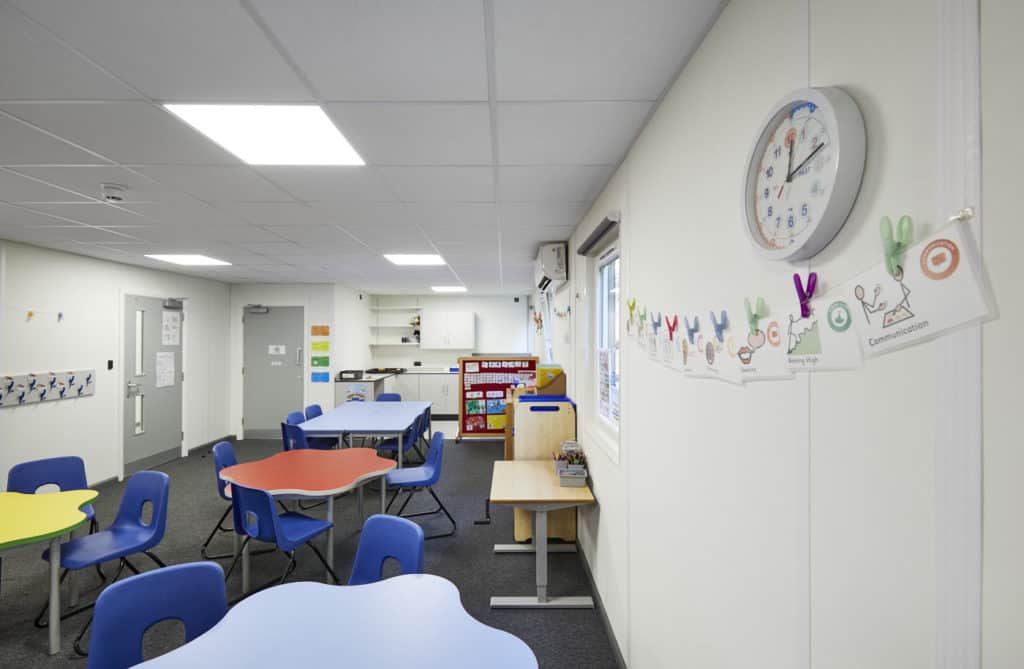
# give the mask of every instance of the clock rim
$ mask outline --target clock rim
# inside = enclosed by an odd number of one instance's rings
[[[844,90],[838,87],[807,87],[793,90],[776,102],[762,122],[748,154],[747,167],[742,186],[744,229],[751,244],[757,253],[766,259],[796,261],[808,259],[820,253],[836,236],[848,219],[862,183],[866,153],[866,135],[863,117],[855,100]],[[832,142],[837,146],[835,176],[831,194],[818,222],[800,237],[800,241],[784,249],[768,249],[758,241],[759,232],[752,192],[756,186],[757,164],[765,149],[773,120],[787,107],[798,101],[811,102],[826,114],[830,129],[834,127],[837,136]]]

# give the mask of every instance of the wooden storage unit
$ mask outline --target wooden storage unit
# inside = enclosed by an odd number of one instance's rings
[[[553,454],[558,452],[563,441],[576,439],[576,414],[572,403],[567,401],[536,401],[522,402],[517,400],[514,404],[514,438],[511,444],[512,455],[514,460],[534,460],[546,462],[547,466],[554,467]],[[576,507],[548,512],[548,536],[570,541],[576,541]],[[531,539],[533,535],[531,515],[527,510],[514,509],[515,524],[514,535],[515,541],[525,541]]]

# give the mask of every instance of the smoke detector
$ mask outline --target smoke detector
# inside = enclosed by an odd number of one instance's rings
[[[110,183],[100,183],[101,196],[103,200],[110,203],[120,203],[124,202],[127,196],[127,187],[121,185]]]

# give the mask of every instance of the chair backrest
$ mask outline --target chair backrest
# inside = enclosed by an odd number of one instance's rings
[[[7,491],[28,494],[34,494],[40,487],[51,484],[56,485],[61,491],[88,489],[85,467],[82,458],[75,456],[66,456],[36,460],[17,464],[9,470],[7,482]]]
[[[226,493],[225,488],[227,484],[219,475],[222,469],[237,464],[237,460],[236,455],[230,442],[222,441],[214,445],[212,450],[215,469],[215,477],[219,496],[226,501],[231,499]]]
[[[164,535],[166,527],[170,479],[166,473],[148,470],[135,472],[128,480],[122,497],[117,516],[112,524],[111,528],[141,531],[146,538],[140,543],[139,552],[146,550],[160,543]],[[151,504],[152,510],[149,522],[144,522],[144,509],[147,504]]]
[[[423,467],[427,475],[422,485],[427,486],[432,486],[438,482],[441,474],[442,461],[444,442],[444,432],[434,432],[431,438],[428,452],[425,457],[425,461]]]
[[[398,402],[402,401],[400,393],[390,393],[386,392],[377,394],[376,401],[381,402]]]
[[[101,592],[96,602],[89,651],[87,669],[123,669],[143,662],[143,641],[146,630],[165,620],[180,620],[184,625],[186,643],[209,631],[228,611],[223,569],[214,562],[197,562],[171,566],[143,573],[112,584]]]
[[[305,408],[305,416],[306,420],[310,420],[317,417],[323,415],[323,410],[319,404],[311,404]]]
[[[388,558],[395,558],[399,562],[401,574],[423,573],[424,534],[419,525],[407,519],[395,516],[376,514],[367,519],[363,527],[356,553],[348,585],[358,585],[380,581],[384,563]]]
[[[232,500],[234,507],[234,517],[239,533],[246,535],[258,540],[277,544],[278,530],[278,519],[272,495],[263,490],[248,488],[235,484],[232,487]]]
[[[281,423],[283,450],[287,451],[295,449],[305,449],[309,448],[305,433],[297,424]]]
[[[293,411],[288,413],[284,422],[290,425],[298,425],[306,421],[306,419],[303,413],[299,411]]]

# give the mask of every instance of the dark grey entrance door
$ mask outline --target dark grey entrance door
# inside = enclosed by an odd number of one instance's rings
[[[303,342],[304,307],[287,306],[283,307],[246,306],[243,315],[244,360],[243,375],[243,427],[246,438],[280,438],[280,425],[289,411],[302,410],[304,358]]]

